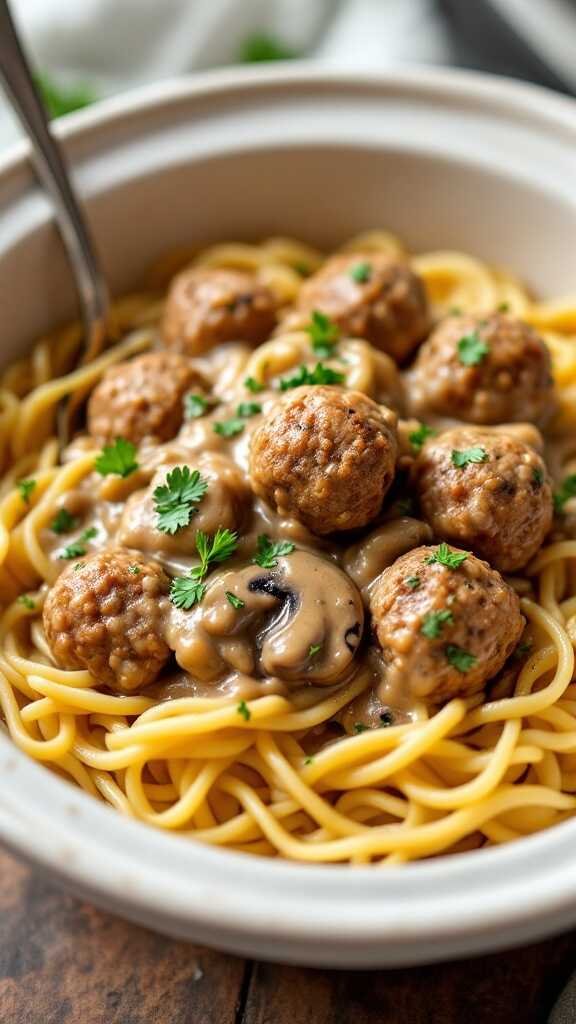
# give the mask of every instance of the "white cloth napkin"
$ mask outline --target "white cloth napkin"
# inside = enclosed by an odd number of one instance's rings
[[[71,0],[12,0],[12,8],[29,52],[38,68],[66,86],[87,83],[100,98],[138,85],[202,69],[237,63],[245,41],[256,34],[270,35],[298,53],[332,65],[383,68],[405,61],[449,65],[455,60],[450,37],[434,0]],[[567,986],[550,1019],[550,1024],[576,1024],[576,978]],[[20,131],[5,103],[0,102],[0,148],[17,138]],[[543,7],[557,18],[547,17],[546,25],[552,30],[556,25],[556,40],[566,39],[561,0],[540,0]],[[514,15],[536,13],[537,0],[507,0]],[[504,0],[498,0],[497,8],[505,7]]]

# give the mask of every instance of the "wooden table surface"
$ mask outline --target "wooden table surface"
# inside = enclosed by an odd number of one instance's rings
[[[576,962],[576,932],[521,950],[459,963],[385,972],[343,972],[301,969],[256,963],[167,939],[123,922],[71,896],[37,872],[26,867],[0,851],[0,1024],[518,1024],[543,1024]]]

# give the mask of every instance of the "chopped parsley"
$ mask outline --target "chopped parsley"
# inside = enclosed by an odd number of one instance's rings
[[[245,606],[245,602],[230,591],[226,591],[225,595],[230,605],[234,608],[238,610]]]
[[[568,500],[576,496],[576,474],[571,474],[564,479],[559,490],[554,493],[553,497],[555,512],[558,514],[563,514],[564,506]]]
[[[231,417],[230,419],[223,421],[218,421],[213,424],[214,432],[223,437],[230,438],[239,434],[243,431],[245,425],[243,421],[240,417]]]
[[[197,531],[195,542],[200,561],[199,565],[192,568],[187,576],[177,577],[172,580],[170,591],[170,600],[178,609],[189,610],[196,604],[200,603],[205,595],[207,589],[203,581],[214,563],[220,563],[228,559],[236,550],[238,543],[237,534],[226,528],[218,528],[215,534],[211,537],[200,530]]]
[[[308,656],[311,658],[315,657],[322,649],[322,644],[313,644],[309,646]]]
[[[191,471],[188,466],[176,467],[168,472],[164,484],[155,488],[153,495],[155,511],[157,515],[156,526],[162,532],[173,536],[178,530],[189,525],[192,517],[197,511],[197,506],[204,496],[208,487],[208,481],[200,475],[198,470]]]
[[[427,639],[437,639],[440,635],[444,625],[452,623],[454,621],[452,612],[446,608],[442,610],[429,612],[425,616],[420,631]]]
[[[258,381],[253,377],[249,376],[244,381],[244,385],[246,389],[255,394],[260,392],[264,390],[264,385]]]
[[[59,535],[70,532],[77,525],[77,518],[71,515],[69,511],[65,508],[59,508],[50,525],[51,531]]]
[[[295,544],[289,541],[272,541],[267,535],[263,534],[258,536],[257,545],[257,552],[252,562],[264,568],[276,568],[278,558],[292,553],[295,549]]]
[[[90,541],[98,535],[98,531],[96,527],[89,527],[81,534],[77,541],[70,544],[61,551],[58,557],[63,560],[70,560],[76,558],[82,557],[87,554],[86,542]]]
[[[482,339],[476,330],[470,334],[463,336],[458,342],[458,357],[462,365],[470,367],[480,364],[490,351],[489,347]]]
[[[34,601],[28,594],[21,594],[18,598],[18,602],[22,605],[28,610],[33,610],[37,607]]]
[[[368,726],[361,722],[354,722],[354,731],[356,734],[360,734],[364,732],[369,730],[369,726]]]
[[[311,320],[306,329],[310,337],[313,350],[320,358],[329,358],[333,353],[336,345],[339,339],[339,331],[338,327],[330,317],[320,311],[314,310],[311,315]]]
[[[339,372],[335,371],[319,362],[312,372],[305,365],[301,365],[292,377],[282,378],[279,383],[280,390],[283,391],[304,385],[335,385],[342,384],[345,379],[345,375]]]
[[[509,311],[510,309],[510,305],[508,302],[504,301],[499,304],[497,308],[497,311],[501,313],[505,313]]]
[[[114,474],[126,478],[138,469],[138,463],[136,459],[136,449],[135,444],[119,436],[112,445],[106,445],[96,459],[95,464],[95,470],[103,476]]]
[[[309,264],[303,261],[296,261],[293,265],[293,269],[302,277],[306,277],[310,275],[311,271]]]
[[[128,572],[133,575],[139,575],[141,571],[141,569],[138,565],[134,564],[129,566],[128,567]]]
[[[444,541],[438,547],[436,551],[426,559],[426,564],[432,564],[436,563],[444,566],[450,569],[456,569],[460,567],[463,562],[467,559],[469,553],[459,552],[453,552]]]
[[[277,38],[266,33],[255,33],[245,39],[240,49],[239,58],[241,63],[256,63],[287,60],[296,58],[298,54]]]
[[[387,710],[382,713],[379,716],[382,727],[386,727],[391,726],[394,722],[394,714],[389,710]]]
[[[539,487],[541,487],[544,481],[544,472],[539,468],[537,467],[533,469],[532,478],[533,482]]]
[[[412,590],[418,589],[421,585],[421,577],[414,575],[405,578],[405,582],[408,587]]]
[[[370,279],[372,275],[372,265],[368,262],[362,261],[353,265],[350,270],[349,274],[353,281],[360,284],[367,283]]]
[[[307,756],[304,760],[304,765],[306,766],[310,765],[314,763],[314,757],[312,756]]]
[[[21,479],[17,485],[21,497],[24,503],[28,505],[30,504],[30,498],[36,486],[36,480],[32,479]]]
[[[489,458],[487,451],[483,447],[478,446],[463,450],[452,450],[451,455],[452,464],[456,467],[463,468],[470,464],[476,464],[485,463]]]
[[[71,86],[65,86],[56,82],[44,72],[34,76],[36,84],[41,94],[43,103],[49,118],[54,119],[90,105],[98,98],[90,86],[82,82]]]
[[[243,402],[238,405],[237,410],[237,416],[244,418],[248,418],[262,412],[262,407],[260,403],[254,402]]]
[[[249,721],[251,717],[251,712],[245,700],[241,700],[237,707],[237,712],[245,721]]]
[[[425,423],[421,423],[418,428],[410,433],[408,439],[410,443],[415,450],[420,451],[427,439],[435,435],[436,431]]]
[[[208,400],[203,395],[191,393],[187,393],[184,397],[184,418],[188,420],[201,417],[206,413],[209,405]]]
[[[477,657],[455,644],[447,644],[445,648],[445,654],[448,662],[460,672],[464,674],[476,665],[477,661]]]
[[[513,660],[520,660],[524,657],[531,651],[532,647],[532,643],[529,641],[521,641],[517,646],[511,656]]]

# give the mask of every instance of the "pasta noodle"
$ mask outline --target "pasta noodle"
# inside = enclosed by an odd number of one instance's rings
[[[398,865],[417,859],[512,841],[556,824],[576,812],[576,687],[574,669],[576,637],[576,538],[554,537],[515,582],[534,643],[509,693],[453,699],[436,711],[419,704],[410,720],[337,738],[310,754],[309,738],[367,689],[370,676],[361,670],[342,686],[292,696],[271,692],[246,700],[244,717],[227,695],[182,696],[160,702],[151,695],[117,695],[96,688],[88,671],[56,668],[40,625],[46,591],[59,572],[44,543],[44,532],[62,496],[88,479],[94,468],[94,449],[78,447],[72,459],[60,462],[55,426],[59,401],[89,391],[109,366],[151,347],[162,308],[162,290],[174,272],[193,258],[199,266],[252,269],[287,304],[295,299],[303,276],[321,266],[322,254],[291,239],[271,239],[259,245],[228,243],[201,251],[173,253],[150,271],[150,290],[122,299],[113,310],[113,336],[121,339],[90,365],[77,365],[81,337],[77,326],[40,340],[28,356],[5,370],[0,381],[0,593],[4,610],[0,622],[0,704],[5,727],[17,747],[121,813],[194,840],[261,856],[282,856],[305,862]],[[537,303],[514,277],[461,252],[439,251],[415,256],[411,263],[424,280],[435,317],[455,307],[480,314],[506,303],[511,311],[536,327],[549,345],[560,404],[550,431],[553,452],[559,453],[558,479],[573,469],[576,458],[576,298]],[[231,353],[216,389],[248,376],[263,386],[309,359],[309,336],[297,325],[249,352]],[[340,347],[349,386],[383,402],[396,386],[396,369],[389,358],[361,339],[348,339]],[[345,251],[405,253],[399,239],[375,230],[351,240]],[[123,481],[106,481],[110,501],[124,501]],[[24,498],[19,482],[34,479],[34,486]]]

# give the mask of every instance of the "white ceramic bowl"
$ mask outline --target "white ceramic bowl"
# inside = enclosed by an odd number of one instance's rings
[[[68,118],[60,130],[114,287],[126,290],[156,256],[173,246],[189,242],[285,233],[328,247],[365,228],[382,225],[400,234],[413,249],[456,247],[513,268],[546,295],[575,289],[576,281],[576,104],[526,85],[462,73],[418,70],[385,75],[340,73],[295,66],[278,70],[223,72],[154,87]],[[19,854],[45,867],[98,904],[164,932],[256,957],[341,966],[383,966],[432,961],[528,941],[576,923],[576,820],[516,844],[386,871],[378,868],[318,867],[258,859],[204,847],[124,819],[22,755],[0,732],[0,838]],[[43,330],[74,313],[73,290],[47,204],[35,184],[22,145],[0,163],[0,300],[3,362],[14,358]]]

